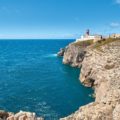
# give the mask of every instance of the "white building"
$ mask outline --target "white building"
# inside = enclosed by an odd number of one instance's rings
[[[120,34],[112,34],[108,37],[113,38],[120,38]]]
[[[90,36],[83,36],[83,35],[78,39],[76,39],[76,41],[80,41],[83,40],[81,41],[86,40],[93,40],[97,37],[93,36],[88,35]]]
[[[90,35],[90,34],[89,30],[87,30],[85,35],[83,35],[78,39],[76,39],[76,42],[80,41],[89,40],[101,40],[102,38],[102,36],[100,35]]]

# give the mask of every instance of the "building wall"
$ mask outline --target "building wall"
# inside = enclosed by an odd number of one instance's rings
[[[76,40],[76,41],[80,41],[83,40],[81,41],[86,40],[94,40],[94,42],[96,42],[102,39],[102,36],[100,35],[96,35],[94,36],[81,36],[81,38]]]
[[[81,38],[76,40],[76,41],[80,41],[83,40],[81,41],[86,40],[94,40],[95,38],[95,36],[81,36]]]
[[[120,34],[113,34],[109,36],[111,37],[109,38],[120,38]]]
[[[98,41],[102,40],[102,35],[96,35],[94,41],[94,42],[98,42]]]

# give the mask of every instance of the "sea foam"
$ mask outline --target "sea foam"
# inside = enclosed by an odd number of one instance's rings
[[[57,57],[57,54],[46,54],[48,55],[43,56],[47,58],[52,57]]]

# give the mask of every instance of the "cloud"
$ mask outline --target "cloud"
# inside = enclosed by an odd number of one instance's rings
[[[116,3],[119,4],[120,4],[120,0],[116,0]]]
[[[111,24],[110,22],[110,27],[115,28],[116,28],[120,27],[120,23],[116,22],[112,22]],[[119,0],[119,1],[120,1],[120,0]]]

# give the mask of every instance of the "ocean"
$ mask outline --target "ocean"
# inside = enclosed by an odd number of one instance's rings
[[[34,112],[39,116],[45,117],[46,120],[58,120],[59,118],[67,116],[76,111],[79,107],[88,103],[95,100],[89,96],[93,93],[93,90],[85,87],[80,83],[79,78],[80,69],[70,67],[70,66],[62,64],[62,57],[57,57],[56,53],[58,52],[60,48],[64,47],[75,40],[0,40],[0,109],[12,112],[17,112],[20,110]]]

